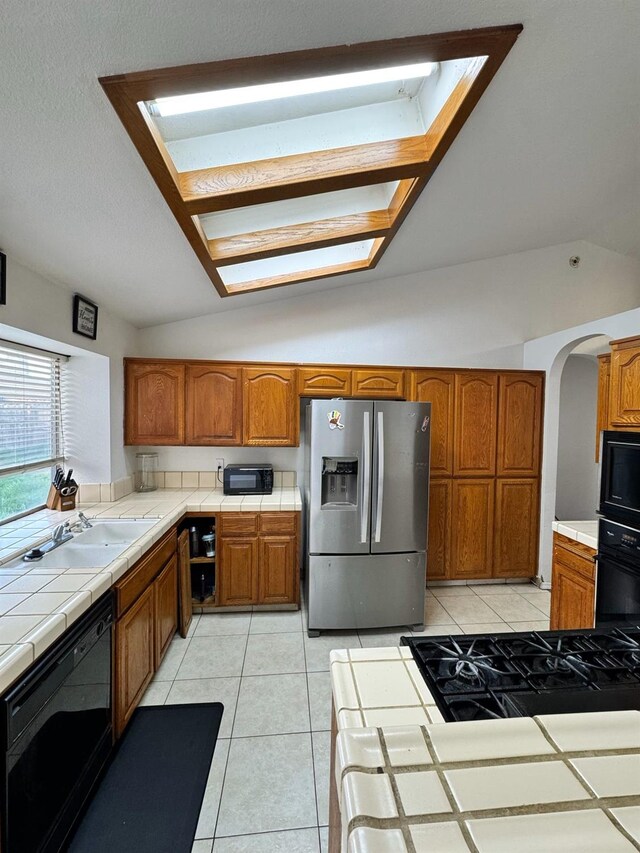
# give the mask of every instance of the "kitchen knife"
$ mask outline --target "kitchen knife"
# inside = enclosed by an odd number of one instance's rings
[[[69,469],[66,479],[63,486],[67,487],[70,485],[73,469]]]

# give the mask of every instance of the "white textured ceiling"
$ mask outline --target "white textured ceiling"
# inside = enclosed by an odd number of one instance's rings
[[[580,239],[590,240],[614,250],[640,256],[640,4],[635,0],[293,0],[132,0],[92,4],[86,0],[4,0],[0,20],[0,246],[16,259],[142,326],[373,280]],[[376,270],[244,296],[218,298],[96,80],[99,76],[180,64],[508,23],[523,23],[525,29]]]

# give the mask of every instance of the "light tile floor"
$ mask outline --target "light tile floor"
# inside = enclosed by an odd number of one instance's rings
[[[175,638],[159,671],[143,697],[142,704],[168,704],[207,701],[222,701],[225,709],[203,803],[192,853],[325,853],[328,849],[328,797],[331,694],[329,672],[329,653],[332,649],[398,645],[400,636],[412,633],[409,629],[333,632],[311,639],[307,637],[304,611],[292,612],[209,614],[194,617],[187,639]],[[550,593],[527,583],[433,587],[428,588],[424,635],[500,632],[548,629]]]

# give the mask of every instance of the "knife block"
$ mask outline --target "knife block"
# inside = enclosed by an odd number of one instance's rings
[[[70,511],[76,509],[76,501],[77,493],[69,496],[64,496],[51,484],[46,504],[47,508],[58,511]]]

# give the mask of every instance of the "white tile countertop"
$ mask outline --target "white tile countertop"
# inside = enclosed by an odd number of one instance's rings
[[[340,801],[343,853],[514,853],[625,853],[640,849],[640,711],[591,713],[415,726],[347,729],[337,733],[335,779]]]
[[[514,853],[561,853],[615,853],[640,849],[640,712],[591,713],[453,723],[445,723],[407,647],[335,650],[330,656],[332,690],[338,730],[335,757],[336,789],[339,793],[342,822],[342,853]]]
[[[225,496],[220,489],[164,489],[149,493],[134,493],[114,502],[78,505],[87,517],[158,519],[155,524],[106,567],[58,568],[39,568],[37,563],[16,562],[16,558],[30,549],[48,540],[54,527],[65,521],[74,522],[78,513],[42,510],[0,527],[0,693],[4,690],[116,581],[187,512],[300,511],[302,506],[299,488],[274,489],[272,496]]]
[[[599,522],[596,520],[588,520],[586,521],[554,521],[552,524],[553,531],[558,533],[583,544],[595,550],[598,548],[598,526]]]

